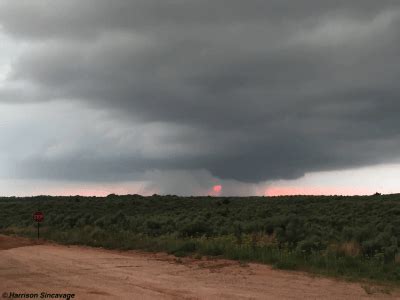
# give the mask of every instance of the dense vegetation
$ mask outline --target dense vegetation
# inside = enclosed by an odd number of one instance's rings
[[[64,197],[0,198],[0,231],[4,233],[35,236],[35,228],[31,213],[39,209],[45,213],[45,220],[42,224],[42,236],[62,243],[82,244],[123,249],[140,249],[154,251],[167,251],[178,256],[191,255],[198,257],[205,255],[221,256],[233,259],[256,261],[272,264],[278,268],[299,269],[325,274],[359,279],[363,278],[400,284],[400,195],[379,195],[360,197],[332,196],[328,197],[314,196],[227,198],[160,196],[143,197],[139,195],[116,196],[110,195],[104,198],[94,197]]]

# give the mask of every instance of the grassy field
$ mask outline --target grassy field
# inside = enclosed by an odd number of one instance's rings
[[[325,196],[257,197],[237,198],[157,196],[145,197],[137,195],[98,197],[53,197],[43,196],[27,198],[0,198],[0,232],[35,237],[36,225],[32,219],[33,212],[39,210],[45,213],[45,220],[41,226],[41,237],[66,244],[79,244],[116,249],[138,249],[150,251],[165,251],[178,256],[220,256],[225,258],[266,263],[282,269],[292,269],[351,279],[364,279],[389,283],[400,284],[400,194],[357,197]]]

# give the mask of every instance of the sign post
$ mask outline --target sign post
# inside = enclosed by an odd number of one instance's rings
[[[37,222],[37,238],[39,241],[40,233],[40,224],[44,219],[44,214],[40,211],[38,211],[34,213],[33,216],[34,221]]]

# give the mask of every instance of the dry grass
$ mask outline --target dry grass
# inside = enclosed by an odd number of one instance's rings
[[[400,254],[397,254],[395,257],[395,262],[396,264],[400,264]]]
[[[366,285],[361,285],[361,286],[368,295],[379,294],[385,294],[390,295],[392,291],[393,290],[389,287],[383,286],[370,285],[364,284]]]
[[[360,244],[354,241],[349,241],[351,242],[345,242],[341,244],[337,245],[338,244],[330,245],[329,250],[333,252],[335,252],[340,255],[346,256],[355,257],[359,256],[361,253],[361,248]]]
[[[256,233],[248,234],[243,236],[243,244],[245,245],[261,247],[272,246],[276,245],[277,243],[276,239],[275,234],[269,235],[259,232],[254,232]]]

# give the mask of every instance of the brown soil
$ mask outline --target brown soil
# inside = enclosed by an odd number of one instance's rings
[[[0,236],[0,295],[4,292],[29,293],[75,293],[75,299],[400,299],[400,291],[388,288],[359,283],[351,283],[337,280],[311,276],[300,272],[295,272],[275,270],[268,266],[257,264],[242,264],[238,262],[218,259],[206,260],[198,260],[190,258],[179,259],[165,254],[152,254],[133,251],[115,251],[75,246],[64,246],[46,243],[37,243],[28,239]]]

